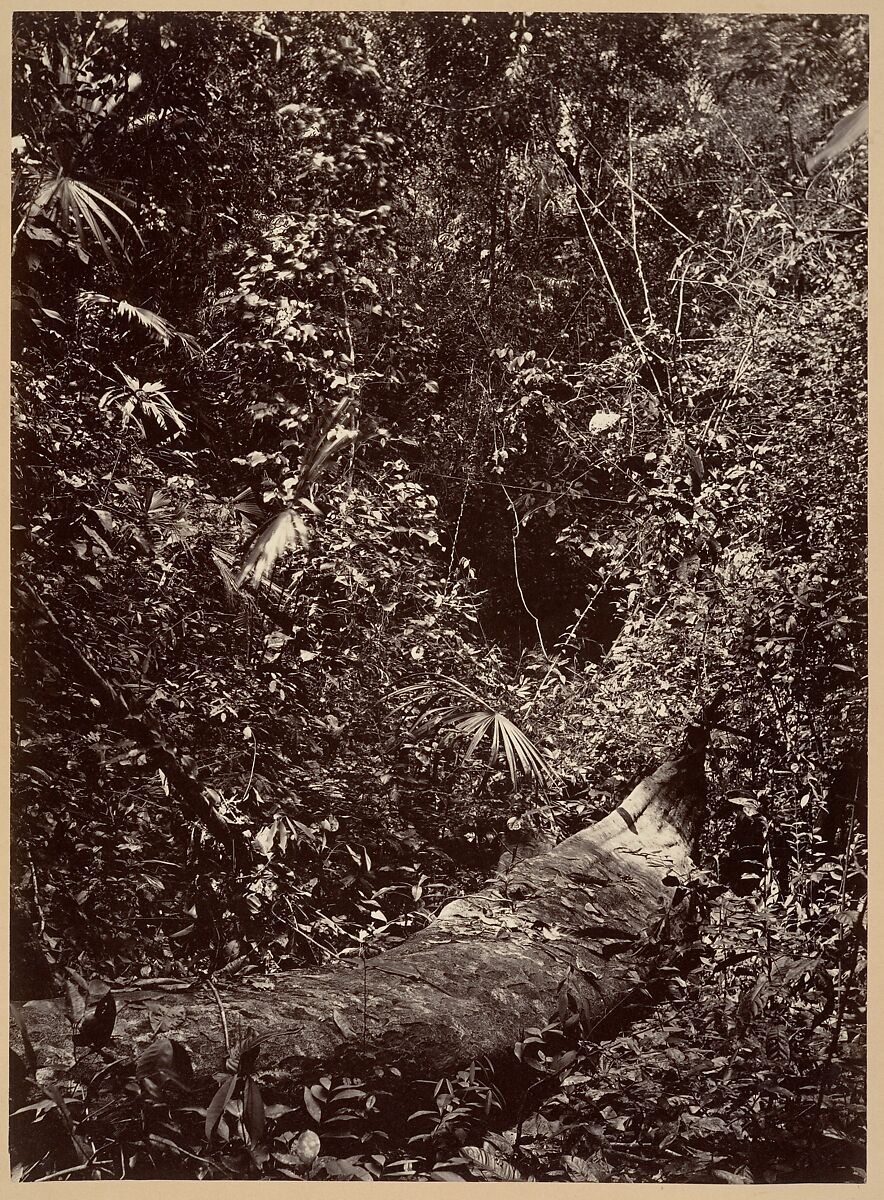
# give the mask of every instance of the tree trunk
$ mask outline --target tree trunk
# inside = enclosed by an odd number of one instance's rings
[[[228,1026],[249,1025],[264,1039],[260,1059],[271,1079],[301,1078],[320,1067],[327,1072],[361,1074],[376,1060],[400,1068],[405,1076],[437,1077],[482,1056],[512,1062],[512,1048],[527,1027],[545,1025],[561,1006],[564,980],[569,1004],[591,1024],[602,1020],[635,989],[648,958],[636,954],[649,930],[669,928],[674,890],[666,876],[685,874],[705,810],[704,745],[695,744],[645,779],[614,812],[552,849],[515,866],[506,877],[474,895],[449,903],[431,924],[400,946],[352,966],[249,979],[219,988]],[[186,1044],[198,1072],[218,1070],[225,1056],[218,1000],[204,981],[177,992],[155,985],[114,993],[118,1012],[111,1050],[123,1054],[140,1051],[158,1035]],[[19,1006],[40,1066],[66,1071],[74,1060],[71,1033],[61,1001],[42,1000]]]
[[[163,772],[169,789],[181,800],[185,814],[202,826],[231,851],[235,861],[248,864],[251,860],[250,846],[238,828],[228,823],[217,809],[209,792],[181,762],[180,757],[168,743],[150,715],[132,712],[123,693],[97,668],[79,645],[65,633],[54,614],[28,583],[22,582],[14,588],[20,611],[30,613],[42,640],[55,642],[57,670],[63,664],[68,677],[95,699],[101,711],[145,750],[153,764]]]

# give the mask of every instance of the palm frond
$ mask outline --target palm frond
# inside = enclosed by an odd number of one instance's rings
[[[143,436],[146,436],[145,426],[136,414],[136,408],[148,415],[163,429],[174,429],[174,438],[186,431],[184,418],[173,404],[163,383],[159,381],[141,383],[138,379],[127,374],[114,364],[126,387],[116,385],[103,393],[99,400],[99,407],[112,403],[118,406],[121,412],[124,428],[131,419]]]
[[[291,507],[287,507],[268,522],[252,541],[237,580],[238,587],[250,576],[256,585],[270,576],[280,555],[296,545],[306,545],[309,539],[309,532],[303,520]],[[335,408],[320,428],[304,454],[299,475],[289,494],[290,502],[318,515],[319,510],[305,494],[334,455],[355,438],[358,431],[345,429],[337,424],[354,399],[347,396]]]
[[[97,292],[85,291],[78,296],[78,303],[82,308],[91,304],[111,307],[116,314],[145,328],[160,340],[166,346],[177,340],[185,349],[191,357],[196,357],[200,351],[199,345],[194,337],[177,329],[170,321],[149,309],[134,305],[125,300],[117,300]]]
[[[257,587],[265,577],[269,579],[280,556],[288,550],[298,545],[306,546],[309,540],[309,532],[303,520],[291,508],[285,508],[268,522],[254,538],[236,580],[236,588],[240,587],[249,576]]]
[[[491,738],[486,760],[488,768],[495,767],[502,753],[513,788],[517,787],[520,777],[525,777],[544,789],[555,772],[545,755],[517,725],[503,713],[491,707],[473,690],[456,679],[446,676],[407,684],[392,693],[397,709],[416,709],[416,714],[408,729],[408,736],[417,740],[429,735],[441,736],[445,741],[460,737],[469,738],[463,760],[470,760],[484,740]]]
[[[350,429],[336,429],[331,431],[317,447],[306,461],[302,470],[302,476],[304,484],[310,484],[315,482],[330,459],[355,439],[358,431]]]
[[[860,137],[868,132],[869,120],[869,103],[866,99],[856,108],[839,120],[831,131],[824,145],[814,153],[806,155],[806,167],[809,174],[814,174],[822,165],[841,154]]]
[[[35,213],[43,213],[67,235],[74,234],[82,247],[87,240],[87,231],[98,244],[108,261],[113,263],[114,258],[108,238],[112,238],[125,256],[123,237],[111,214],[119,218],[140,238],[134,222],[118,205],[94,188],[80,180],[76,180],[61,172],[53,178],[44,181],[35,198],[33,206]]]
[[[260,520],[263,515],[263,511],[254,498],[251,488],[246,488],[227,502],[226,506],[232,514],[239,514],[253,521]]]
[[[164,392],[158,392],[152,395],[143,394],[140,400],[140,405],[143,411],[151,416],[161,428],[167,429],[174,428],[177,435],[186,432],[186,428],[183,418]]]
[[[236,577],[231,567],[232,557],[212,546],[211,555],[214,563],[218,571],[227,600],[234,609],[251,611],[256,603],[247,592],[240,590],[236,583]]]
[[[341,420],[354,401],[354,395],[348,395],[338,403],[320,427],[304,454],[296,490],[300,495],[311,484],[315,482],[332,457],[357,436],[357,431],[343,428],[340,424]]]

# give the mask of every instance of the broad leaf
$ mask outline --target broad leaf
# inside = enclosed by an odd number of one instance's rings
[[[98,1002],[93,1010],[85,1016],[79,1028],[72,1038],[75,1045],[88,1045],[99,1050],[111,1040],[116,1019],[116,1004],[112,992],[108,991]]]
[[[263,1136],[265,1125],[265,1112],[263,1099],[257,1083],[251,1078],[246,1078],[244,1083],[243,1098],[243,1122],[249,1139],[252,1144],[259,1142]]]
[[[308,1129],[301,1133],[293,1148],[296,1155],[306,1165],[311,1164],[319,1154],[321,1146],[320,1138],[316,1132]]]
[[[238,1081],[236,1074],[225,1077],[215,1094],[207,1110],[205,1124],[205,1133],[207,1140],[211,1142],[233,1093]]]

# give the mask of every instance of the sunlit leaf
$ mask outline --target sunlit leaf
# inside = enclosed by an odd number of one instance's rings
[[[75,234],[82,246],[87,241],[86,232],[98,243],[109,262],[114,262],[108,236],[125,252],[122,234],[111,214],[115,215],[139,236],[133,221],[119,206],[94,188],[80,180],[76,180],[60,172],[57,176],[45,181],[36,195],[32,209],[36,215],[40,212],[45,213],[66,235]]]
[[[208,1141],[211,1141],[218,1127],[227,1105],[231,1098],[237,1083],[237,1075],[233,1075],[225,1077],[215,1094],[207,1110],[205,1124],[205,1135]]]
[[[316,1132],[308,1129],[302,1132],[294,1146],[294,1152],[301,1161],[308,1165],[314,1161],[318,1155],[321,1147],[320,1138]]]
[[[470,1160],[478,1170],[496,1180],[512,1182],[527,1182],[526,1177],[519,1172],[497,1153],[486,1145],[481,1148],[467,1145],[460,1148],[461,1155]]]
[[[868,131],[869,109],[868,99],[836,123],[823,146],[814,153],[806,155],[806,167],[809,174],[813,174],[821,167],[845,151],[860,137]]]
[[[589,422],[589,431],[594,433],[609,430],[618,424],[622,419],[622,414],[614,412],[604,411],[599,411],[592,416]]]
[[[248,552],[236,581],[236,586],[240,587],[249,576],[257,587],[265,577],[269,579],[280,556],[297,545],[306,546],[309,540],[309,533],[303,520],[287,507],[269,521],[256,536]]]
[[[79,293],[78,303],[81,307],[98,306],[110,307],[120,316],[145,328],[166,346],[177,340],[192,358],[200,352],[198,344],[193,336],[179,331],[165,318],[151,310],[134,305],[125,300],[115,300],[105,294],[89,291]]]
[[[303,1092],[304,1103],[307,1110],[311,1117],[316,1121],[320,1121],[322,1117],[322,1109],[309,1087],[304,1087]]]

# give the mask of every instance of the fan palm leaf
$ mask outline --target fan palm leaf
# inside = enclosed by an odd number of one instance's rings
[[[241,587],[244,581],[251,576],[256,587],[264,579],[270,577],[280,556],[288,550],[298,545],[306,545],[309,539],[309,533],[303,520],[291,508],[285,508],[264,525],[253,540],[236,580],[236,588]]]
[[[167,347],[174,340],[179,341],[191,357],[196,357],[199,352],[199,347],[194,337],[175,328],[170,321],[151,310],[134,305],[125,300],[117,300],[97,292],[86,291],[79,294],[78,303],[83,307],[90,305],[110,306],[116,314],[145,328]]]
[[[265,579],[269,579],[280,555],[297,544],[306,545],[309,539],[309,532],[302,518],[289,506],[270,520],[253,539],[237,579],[237,587],[251,576],[256,585]],[[334,456],[357,436],[357,431],[340,428],[338,422],[353,401],[353,397],[347,397],[337,405],[318,431],[313,441],[304,453],[300,473],[293,489],[292,502],[315,514],[320,511],[305,494]]]
[[[125,255],[123,236],[112,214],[119,218],[139,237],[134,222],[117,204],[88,184],[61,173],[44,181],[35,198],[32,209],[45,214],[67,235],[74,233],[82,247],[87,240],[87,231],[98,244],[109,262],[113,262],[113,255],[108,238],[112,238]]]
[[[393,694],[399,709],[416,709],[416,715],[409,728],[409,736],[419,740],[428,735],[437,735],[445,739],[460,737],[469,739],[464,755],[465,760],[472,758],[483,741],[490,740],[486,761],[488,768],[495,767],[502,753],[513,788],[523,776],[544,789],[554,772],[546,756],[516,724],[503,713],[491,707],[474,690],[457,680],[446,676],[435,680],[426,680],[406,685]]]
[[[315,482],[331,458],[341,449],[352,441],[358,431],[339,428],[339,423],[354,400],[353,395],[348,395],[338,403],[324,422],[304,454],[296,490],[299,495]]]

